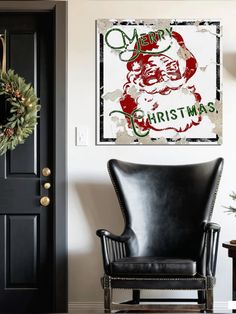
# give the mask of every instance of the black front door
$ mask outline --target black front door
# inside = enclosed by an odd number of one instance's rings
[[[37,127],[24,144],[20,145],[13,151],[8,151],[4,156],[0,157],[0,313],[13,312],[53,312],[53,228],[54,196],[55,192],[54,185],[54,145],[53,136],[54,124],[53,99],[54,95],[53,76],[53,57],[54,53],[53,34],[53,18],[51,13],[32,13],[26,14],[0,13],[0,33],[6,33],[6,54],[7,68],[12,69],[35,87],[37,95],[40,99],[41,109]],[[39,203],[42,196],[47,196],[50,200],[50,204],[44,207]],[[50,183],[51,187],[47,190],[44,183]],[[43,168],[49,168],[51,173],[47,171],[42,172]],[[5,104],[0,104],[3,108]]]

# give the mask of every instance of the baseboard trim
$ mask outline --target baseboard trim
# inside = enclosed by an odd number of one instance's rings
[[[84,312],[89,311],[87,312],[103,311],[104,307],[103,306],[103,302],[70,302],[69,305],[69,313],[74,314],[76,313],[77,314],[84,311]]]
[[[103,302],[70,302],[69,305],[69,313],[73,314],[77,314],[84,311],[85,313],[86,311],[88,312],[103,311]],[[226,301],[216,301],[214,304],[214,312],[223,313],[231,313],[231,312],[228,308],[228,302]]]
[[[218,301],[214,302],[214,310],[215,312],[224,313],[232,313],[232,312],[228,307],[228,302],[226,301]]]

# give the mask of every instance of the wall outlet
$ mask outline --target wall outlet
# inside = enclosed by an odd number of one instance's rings
[[[79,127],[75,127],[75,145],[78,146],[88,146],[88,127],[81,126]]]

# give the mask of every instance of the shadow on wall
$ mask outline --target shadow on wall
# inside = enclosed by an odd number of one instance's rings
[[[115,192],[111,183],[110,184],[90,182],[82,182],[80,183],[75,183],[74,186],[79,198],[81,207],[88,229],[85,235],[81,235],[84,237],[88,236],[90,242],[88,250],[84,253],[70,256],[71,262],[78,269],[79,275],[78,289],[77,294],[83,302],[93,301],[97,300],[101,301],[102,291],[100,284],[100,278],[103,273],[102,261],[100,244],[100,240],[96,235],[96,230],[102,228],[107,229],[116,234],[122,234],[124,223],[117,199]]]
[[[96,229],[101,228],[109,228],[111,232],[116,232],[121,233],[123,230],[124,224],[121,212],[114,189],[111,182],[110,184],[90,182],[83,182],[75,185],[76,190],[80,199],[81,205],[84,210],[84,214],[91,228],[91,232],[95,233]],[[98,238],[96,236],[96,243]]]
[[[235,78],[236,78],[236,65],[235,61],[236,57],[236,53],[232,52],[233,53],[224,53],[223,56],[223,64],[225,69]]]

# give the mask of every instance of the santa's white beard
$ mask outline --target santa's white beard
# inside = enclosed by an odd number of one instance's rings
[[[143,90],[137,98],[136,97],[137,108],[144,112],[144,120],[148,120],[151,126],[156,129],[161,131],[151,130],[150,135],[154,137],[159,137],[166,136],[166,129],[173,129],[168,131],[168,136],[172,136],[176,135],[176,132],[182,132],[190,128],[194,128],[194,124],[199,124],[198,104],[193,93],[186,88],[181,88],[178,90],[170,90],[169,94],[161,95],[160,93],[150,94]],[[189,115],[188,108],[192,109],[194,105],[195,106],[197,114]]]

